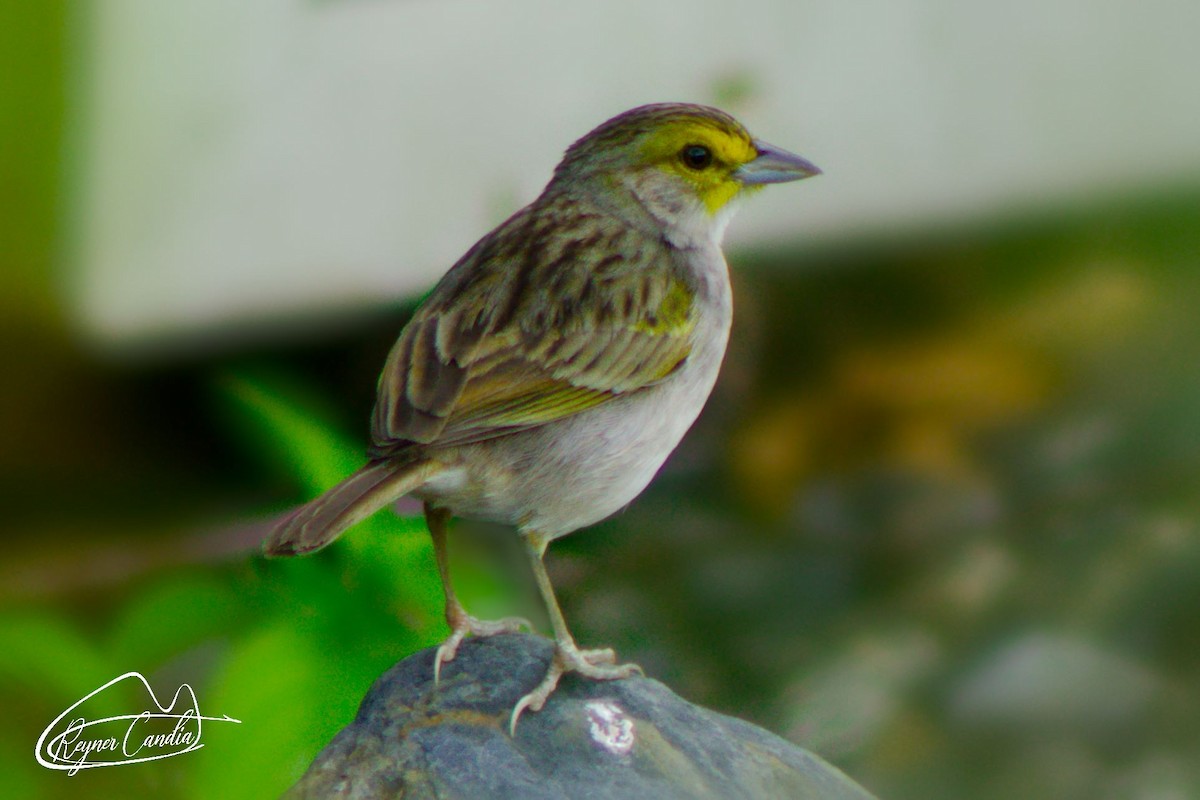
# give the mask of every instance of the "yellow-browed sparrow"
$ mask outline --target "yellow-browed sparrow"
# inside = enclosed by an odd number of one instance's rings
[[[565,623],[541,559],[549,542],[605,518],[630,502],[643,490],[699,414],[715,382],[727,343],[732,311],[730,283],[720,243],[737,201],[765,184],[797,180],[820,173],[809,161],[752,138],[736,120],[717,109],[691,104],[657,104],[635,108],[604,123],[569,148],[542,195],[483,238],[446,274],[403,331],[383,367],[373,419],[369,463],[344,481],[279,522],[264,545],[268,556],[297,555],[320,549],[357,522],[407,493],[422,498],[444,589],[450,636],[436,653],[435,678],[468,633],[482,637],[517,630],[524,620],[481,621],[467,614],[452,591],[445,530],[450,514],[516,525],[524,542],[554,631],[557,650],[544,681],[513,707],[511,730],[525,709],[540,710],[565,671],[607,681],[639,672],[635,664],[616,665],[613,650],[579,650]]]

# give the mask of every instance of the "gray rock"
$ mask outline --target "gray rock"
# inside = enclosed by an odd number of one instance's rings
[[[552,653],[552,642],[537,636],[518,634],[465,641],[456,659],[444,668],[440,687],[433,687],[431,648],[399,662],[376,682],[362,703],[357,718],[334,738],[285,797],[365,799],[396,798],[482,799],[639,798],[805,798],[870,800],[871,795],[821,759],[754,725],[687,703],[659,682],[641,677],[602,683],[567,675],[542,711],[523,715],[513,739],[508,732],[509,713],[515,702],[541,680]]]

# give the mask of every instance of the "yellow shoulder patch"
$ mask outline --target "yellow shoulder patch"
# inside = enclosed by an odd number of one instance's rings
[[[654,311],[638,321],[635,326],[636,330],[656,335],[666,335],[685,332],[690,329],[690,315],[692,304],[692,294],[682,280],[675,279],[671,284],[659,305]]]

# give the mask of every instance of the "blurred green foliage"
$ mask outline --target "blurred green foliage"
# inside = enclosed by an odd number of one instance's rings
[[[54,284],[47,280],[56,245],[61,134],[66,86],[64,50],[67,3],[57,0],[34,4],[7,3],[0,31],[0,73],[6,76],[0,99],[0,188],[0,262],[8,289],[0,295],[0,325],[11,324],[14,317],[45,328],[58,314]]]
[[[147,580],[111,611],[111,619],[92,633],[56,614],[13,613],[0,617],[0,673],[7,677],[4,705],[30,724],[0,729],[5,753],[33,750],[29,732],[45,726],[62,709],[125,670],[143,671],[159,693],[171,694],[181,681],[194,686],[204,714],[227,714],[243,721],[242,726],[207,725],[202,736],[207,747],[162,765],[152,786],[138,769],[88,770],[64,782],[37,781],[46,774],[31,758],[5,761],[23,785],[40,787],[24,796],[77,796],[78,791],[154,792],[155,796],[245,798],[275,796],[296,780],[314,756],[351,718],[370,683],[399,658],[441,639],[441,593],[423,520],[384,514],[364,523],[343,546],[304,560],[266,562],[257,557],[206,570],[187,568]],[[246,450],[291,467],[307,494],[314,496],[355,467],[362,448],[284,390],[304,394],[283,380],[262,375],[229,373],[216,381],[219,412],[245,442]],[[129,713],[138,701],[126,697],[126,709],[114,698],[109,704],[112,713]]]

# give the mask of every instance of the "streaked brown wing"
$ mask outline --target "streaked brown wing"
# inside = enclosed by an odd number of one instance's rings
[[[566,236],[545,237],[546,208],[537,214],[522,212],[484,239],[445,277],[400,336],[381,375],[373,425],[374,453],[387,454],[415,442],[441,446],[484,440],[566,417],[661,380],[687,358],[694,321],[691,295],[667,246],[595,216],[582,216]]]

